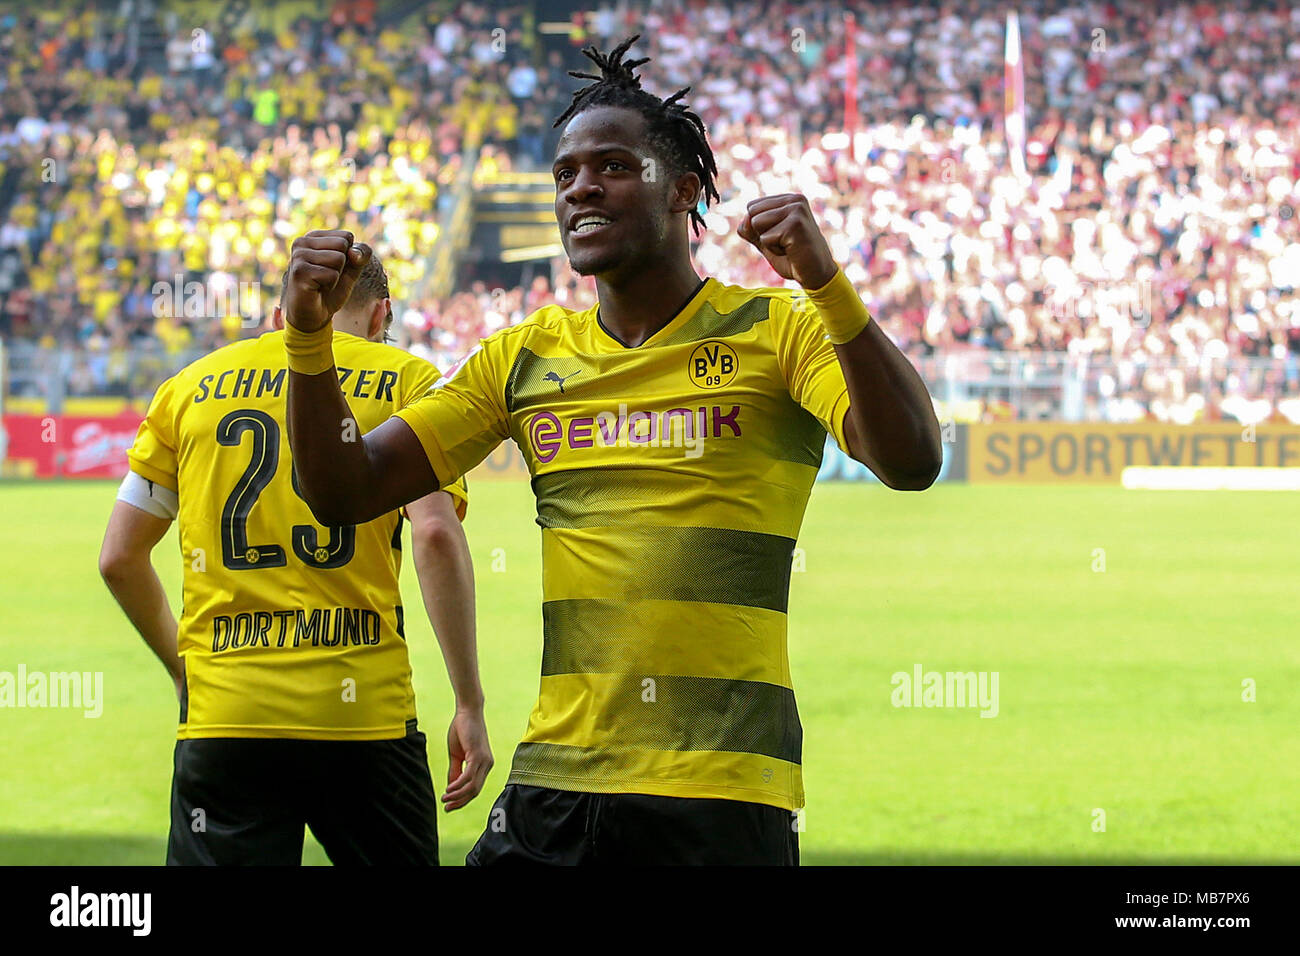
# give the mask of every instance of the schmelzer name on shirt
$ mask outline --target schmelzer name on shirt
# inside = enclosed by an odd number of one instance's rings
[[[286,381],[286,369],[250,368],[239,368],[206,375],[199,380],[194,399],[195,404],[210,400],[280,397]],[[398,382],[398,372],[387,369],[358,369],[337,367],[340,385],[346,397],[364,399],[370,398],[393,403],[392,387]]]
[[[212,649],[214,653],[251,647],[278,648],[320,647],[328,648],[378,644],[381,637],[381,619],[377,612],[364,608],[327,608],[280,610],[260,610],[214,616]]]

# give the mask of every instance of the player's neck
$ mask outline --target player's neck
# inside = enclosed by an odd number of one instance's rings
[[[335,331],[343,332],[361,338],[367,338],[367,330],[360,323],[352,321],[343,321],[336,315],[334,319],[333,326]]]
[[[695,271],[687,257],[670,266],[637,269],[633,275],[598,276],[596,281],[599,306],[599,321],[608,332],[628,347],[637,347],[669,323],[689,301],[701,284],[701,278]]]

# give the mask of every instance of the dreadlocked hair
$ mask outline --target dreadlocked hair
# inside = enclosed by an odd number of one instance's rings
[[[603,54],[593,46],[581,51],[601,69],[599,74],[569,71],[569,76],[595,81],[574,92],[571,104],[552,126],[557,127],[584,110],[598,106],[610,106],[631,109],[643,116],[647,125],[647,140],[657,154],[664,158],[674,174],[695,173],[700,179],[706,207],[719,198],[715,183],[717,168],[704,123],[698,115],[679,102],[692,88],[683,88],[665,100],[644,90],[634,70],[649,62],[649,58],[624,61],[623,57],[641,35],[635,35],[620,43],[610,54]],[[697,208],[689,213],[695,233],[704,226],[704,221]]]

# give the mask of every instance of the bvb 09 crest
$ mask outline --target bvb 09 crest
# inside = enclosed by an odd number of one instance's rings
[[[693,350],[689,360],[688,374],[693,384],[704,389],[714,389],[726,386],[734,379],[738,369],[738,358],[736,352],[728,345],[722,342],[710,341],[701,344]]]

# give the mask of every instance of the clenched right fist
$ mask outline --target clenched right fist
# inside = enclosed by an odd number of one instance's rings
[[[372,249],[363,243],[354,243],[353,233],[342,230],[315,230],[293,241],[283,304],[285,321],[304,333],[316,331],[329,322],[334,314],[345,304],[360,273],[372,256]]]

